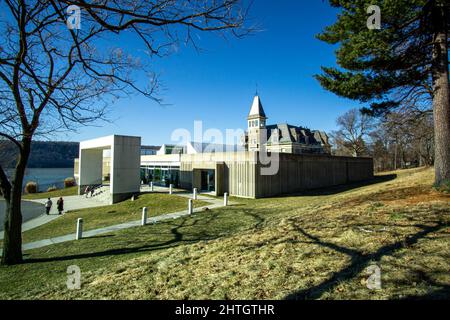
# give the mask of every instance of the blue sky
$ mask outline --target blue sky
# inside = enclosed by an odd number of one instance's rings
[[[315,35],[335,21],[337,11],[329,6],[327,1],[318,0],[310,1],[284,0],[255,0],[251,14],[263,30],[254,35],[240,40],[232,38],[227,41],[201,33],[198,44],[205,50],[200,53],[191,48],[181,47],[178,53],[153,62],[166,88],[163,95],[166,106],[161,106],[149,100],[139,96],[121,100],[111,107],[110,119],[115,119],[113,123],[99,123],[97,127],[81,128],[77,134],[61,135],[60,140],[79,141],[112,134],[137,135],[142,137],[144,144],[159,145],[170,142],[171,133],[176,129],[183,128],[192,131],[196,120],[202,120],[204,129],[215,128],[225,131],[227,129],[246,129],[246,117],[250,108],[257,82],[260,96],[267,115],[269,124],[286,122],[328,132],[335,129],[335,120],[339,115],[352,108],[359,107],[358,103],[337,97],[321,88],[312,75],[320,72],[320,65],[330,66],[335,64],[334,52],[335,48],[316,39]],[[134,50],[134,42],[120,44],[130,51]]]

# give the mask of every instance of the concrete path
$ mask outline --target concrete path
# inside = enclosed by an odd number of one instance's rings
[[[43,204],[39,204],[29,201],[24,201],[26,200],[22,201],[22,218],[24,222],[26,222],[35,218],[39,216],[46,211]],[[6,212],[6,205],[5,200],[1,199],[0,200],[0,232],[5,229],[4,228],[4,224]]]
[[[83,232],[83,238],[87,238],[134,227],[137,227],[141,225],[141,220],[96,229]],[[24,251],[43,247],[51,245],[75,240],[75,230],[73,234],[47,239],[25,244],[21,247]],[[183,217],[189,216],[187,210],[177,212],[148,218],[147,224],[152,224],[163,221],[177,219]],[[198,213],[203,211],[207,208],[212,209],[223,207],[224,204],[223,199],[216,199],[199,195],[198,194],[198,199],[210,203],[209,205],[193,209],[194,213]],[[182,191],[180,191],[175,194],[187,198],[191,198],[192,194]],[[3,252],[0,249],[0,254]],[[164,190],[160,191],[164,193]],[[228,204],[232,206],[232,203]]]
[[[24,201],[40,209],[40,212],[38,211],[35,212],[35,218],[26,220],[22,225],[22,231],[26,231],[40,226],[44,224],[48,223],[60,217],[57,210],[56,203],[58,198],[52,198],[53,205],[49,215],[45,215],[45,209],[44,204],[48,199],[43,199]],[[109,205],[107,204],[109,203],[100,201],[95,198],[86,198],[83,196],[70,196],[64,197],[64,212],[66,212],[88,208],[92,208],[97,207]],[[3,239],[4,235],[4,231],[0,231],[0,239]],[[0,230],[4,229],[2,227]]]

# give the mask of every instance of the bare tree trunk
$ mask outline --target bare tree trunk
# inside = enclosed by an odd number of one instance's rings
[[[450,181],[450,97],[449,80],[448,57],[448,38],[446,20],[446,13],[445,8],[438,8],[439,12],[436,16],[440,18],[436,20],[437,30],[434,37],[433,60],[433,101],[434,117],[435,139],[435,185],[440,186]]]
[[[23,186],[23,180],[31,148],[31,138],[24,138],[22,141],[22,149],[19,156],[14,175],[10,193],[8,197],[5,197],[6,207],[6,217],[4,227],[4,232],[3,253],[1,263],[5,265],[10,265],[17,264],[22,262],[22,224],[21,201],[21,197]]]
[[[392,169],[397,170],[397,152],[398,148],[397,146],[397,142],[395,143],[394,158],[394,168]]]

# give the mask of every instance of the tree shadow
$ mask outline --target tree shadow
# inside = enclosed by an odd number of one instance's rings
[[[175,227],[171,228],[170,232],[173,236],[173,238],[167,241],[146,245],[138,246],[127,248],[123,248],[111,249],[102,251],[85,253],[69,255],[59,257],[39,258],[34,258],[26,259],[23,263],[34,263],[53,262],[73,260],[80,259],[92,258],[96,258],[114,255],[123,255],[141,252],[147,252],[169,248],[175,245],[180,245],[183,243],[193,243],[202,240],[212,240],[202,237],[197,238],[199,239],[187,240],[183,240],[183,234],[177,230],[185,225],[185,219],[181,224]],[[88,239],[93,239],[91,238],[85,238]]]
[[[179,223],[170,228],[171,239],[166,241],[155,241],[151,244],[145,244],[140,246],[128,247],[123,247],[115,249],[110,249],[102,251],[74,254],[57,257],[39,258],[28,258],[23,261],[26,264],[52,262],[56,262],[80,259],[106,257],[104,256],[124,255],[136,253],[148,252],[171,248],[184,244],[191,244],[203,241],[208,241],[217,239],[223,236],[223,232],[215,230],[212,228],[199,227],[198,231],[191,229],[185,232],[179,231],[185,227],[195,227],[200,223],[206,226],[216,224],[219,213],[212,211],[206,215],[193,219],[187,218],[178,219]],[[263,214],[259,214],[250,210],[245,210],[244,214],[250,217],[253,221],[250,226],[257,228],[265,221]],[[114,235],[99,236],[86,238],[84,240],[99,238],[103,238],[114,237]],[[163,223],[174,223],[172,221]],[[227,230],[228,233],[233,230]],[[158,234],[153,232],[153,235]]]
[[[111,235],[98,235],[87,237],[90,239],[95,239],[110,238],[114,236],[115,235],[109,234]]]
[[[430,287],[436,287],[440,289],[435,290],[424,295],[416,296],[418,295],[410,295],[402,297],[401,300],[441,300],[445,299],[448,300],[450,296],[450,284],[444,284],[438,283],[432,279],[424,272],[420,270],[415,270],[415,275],[423,281]]]
[[[297,227],[297,231],[309,239],[313,243],[347,255],[351,258],[350,264],[343,269],[335,273],[328,279],[319,284],[290,294],[283,299],[290,300],[297,300],[316,299],[321,298],[322,294],[332,289],[344,281],[350,280],[363,271],[373,262],[378,261],[385,256],[394,254],[398,250],[412,245],[416,243],[421,239],[432,233],[436,232],[443,228],[447,227],[447,224],[440,222],[435,222],[433,226],[419,225],[415,225],[423,230],[416,233],[400,241],[382,247],[373,253],[365,254],[357,250],[348,248],[329,242],[325,242],[314,236],[306,232],[303,228]]]
[[[433,291],[424,295],[418,296],[413,295],[400,298],[402,299],[400,300],[448,300],[450,296],[450,285],[434,284],[437,286],[441,286],[441,288]]]
[[[333,195],[364,187],[382,183],[394,180],[397,178],[397,174],[390,174],[388,175],[376,176],[372,179],[351,183],[340,185],[328,187],[311,189],[299,192],[291,193],[273,197],[274,198],[281,198],[293,196],[324,196]]]

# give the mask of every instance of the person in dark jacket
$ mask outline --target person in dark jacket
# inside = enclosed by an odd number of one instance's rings
[[[48,199],[45,203],[46,214],[49,215],[50,213],[51,208],[53,204],[50,198],[48,198]]]
[[[57,202],[57,207],[59,215],[61,215],[64,210],[64,201],[62,197],[61,196]]]

